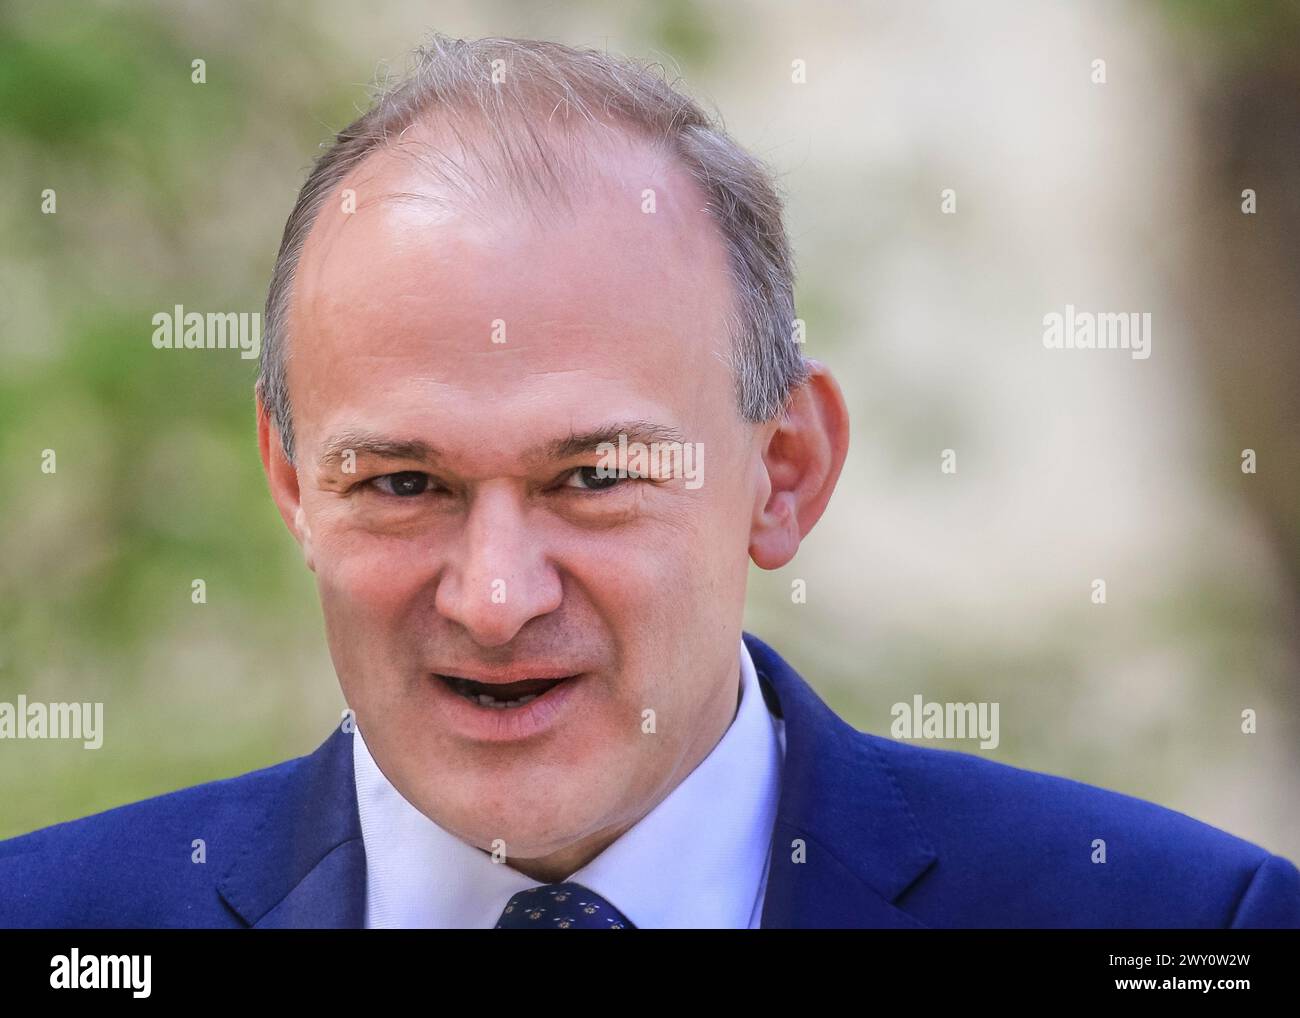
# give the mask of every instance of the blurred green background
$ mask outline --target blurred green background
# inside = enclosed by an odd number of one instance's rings
[[[866,3],[340,3],[13,4],[0,11],[0,468],[0,700],[104,701],[106,737],[99,751],[54,741],[0,743],[0,838],[308,752],[324,739],[344,707],[325,647],[313,584],[267,495],[255,449],[251,362],[227,351],[155,351],[151,315],[172,308],[260,312],[284,220],[317,147],[362,110],[382,60],[397,70],[425,32],[543,37],[660,62],[782,177],[811,354],[832,364],[853,411],[853,446],[839,492],[793,564],[770,575],[754,570],[746,627],[774,645],[855,726],[888,735],[891,704],[912,699],[1000,702],[1002,742],[991,757],[1154,799],[1300,860],[1300,625],[1300,417],[1298,43],[1296,5]],[[1152,359],[1044,352],[1040,319],[1066,304],[1155,314]],[[939,212],[941,188],[957,190],[957,215]],[[1240,450],[1257,450],[1259,473],[1242,475]],[[1242,189],[1258,191],[1259,213],[1241,214]],[[938,470],[944,448],[958,451],[958,474]],[[1089,601],[1095,577],[1108,580],[1108,604]],[[1244,708],[1259,712],[1258,734],[1240,732]],[[807,581],[808,604],[791,603],[791,580]],[[207,604],[190,602],[192,579],[206,580]],[[56,450],[57,473],[40,472],[43,449]],[[792,60],[806,61],[807,84],[791,82]],[[192,60],[206,61],[206,84],[191,83]],[[56,191],[57,213],[41,214],[44,190]],[[1090,80],[1096,58],[1106,60],[1106,83]]]

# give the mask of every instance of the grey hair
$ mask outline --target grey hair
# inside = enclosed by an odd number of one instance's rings
[[[304,244],[323,206],[347,175],[371,154],[396,140],[409,126],[430,120],[450,128],[468,152],[471,142],[454,126],[459,119],[483,125],[511,184],[548,191],[547,180],[563,184],[548,159],[549,149],[533,126],[541,114],[577,111],[580,124],[615,126],[630,136],[645,137],[675,158],[707,196],[707,211],[721,232],[728,251],[736,300],[728,313],[729,357],[739,414],[753,422],[771,421],[784,413],[793,390],[808,379],[808,366],[794,334],[793,262],[783,221],[783,204],[769,169],[733,141],[722,127],[650,66],[591,49],[577,49],[552,42],[504,38],[454,39],[436,33],[413,54],[411,70],[396,84],[381,83],[370,109],[343,130],[314,163],[286,223],[267,296],[257,395],[278,433],[286,458],[295,456],[292,414],[286,378],[287,327],[295,273]],[[447,177],[472,184],[471,175],[442,155]],[[484,159],[490,181],[497,176]]]

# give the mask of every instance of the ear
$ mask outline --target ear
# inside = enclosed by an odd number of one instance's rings
[[[779,421],[769,424],[765,432],[763,460],[767,483],[753,514],[749,552],[754,563],[764,569],[779,569],[793,558],[801,542],[824,513],[847,456],[849,437],[848,409],[839,386],[823,363],[809,360],[810,378],[792,394],[789,408]]]
[[[314,570],[314,560],[310,530],[301,503],[297,468],[286,458],[280,436],[258,392],[256,400],[257,408],[257,425],[259,452],[273,499],[286,525],[302,549],[308,568]]]

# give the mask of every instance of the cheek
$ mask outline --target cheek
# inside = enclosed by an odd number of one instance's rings
[[[390,542],[369,539],[324,539],[318,530],[315,574],[330,652],[345,698],[361,719],[384,718],[400,712],[404,698],[410,694],[409,677],[418,671],[421,643],[407,622],[421,594],[422,582],[409,548],[403,551]]]
[[[607,532],[580,536],[556,544],[554,561],[614,630],[623,632],[622,644],[630,649],[639,645],[641,635],[657,631],[666,620],[677,616],[682,600],[691,596],[687,588],[694,582],[692,575],[701,553],[697,539],[697,523],[684,513],[673,519],[661,518],[619,533]]]
[[[346,627],[356,627],[359,623],[390,631],[407,612],[426,586],[429,577],[417,549],[409,542],[366,535],[335,533],[317,528],[315,535],[315,572],[319,591],[328,622]]]

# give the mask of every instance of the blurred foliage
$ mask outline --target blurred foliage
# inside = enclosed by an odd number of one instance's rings
[[[1192,36],[1203,57],[1233,64],[1244,64],[1260,60],[1277,61],[1293,67],[1300,61],[1297,45],[1300,40],[1300,3],[1295,0],[1267,0],[1263,2],[1243,4],[1237,0],[1161,0],[1161,10],[1174,31],[1187,33]]]
[[[0,375],[0,463],[9,482],[0,489],[0,699],[105,699],[109,739],[92,757],[68,744],[8,744],[0,777],[0,836],[202,779],[223,776],[310,749],[335,716],[338,694],[318,652],[302,663],[319,677],[316,706],[293,681],[280,681],[307,709],[287,698],[276,713],[250,718],[224,698],[256,701],[268,675],[253,649],[269,647],[287,617],[306,633],[314,628],[310,579],[268,500],[256,453],[251,394],[257,364],[233,351],[158,351],[151,344],[153,314],[180,304],[192,310],[260,311],[282,221],[297,190],[303,154],[328,133],[323,123],[350,120],[356,95],[345,78],[308,91],[295,67],[326,57],[330,47],[284,9],[245,7],[242,33],[222,37],[182,8],[54,3],[0,13],[0,165],[12,200],[1,207],[0,302],[4,368]],[[207,583],[209,604],[191,603],[191,580]],[[46,448],[58,456],[55,474],[40,471]],[[56,214],[41,213],[46,188],[57,195]],[[206,82],[191,81],[194,59],[206,61]]]

